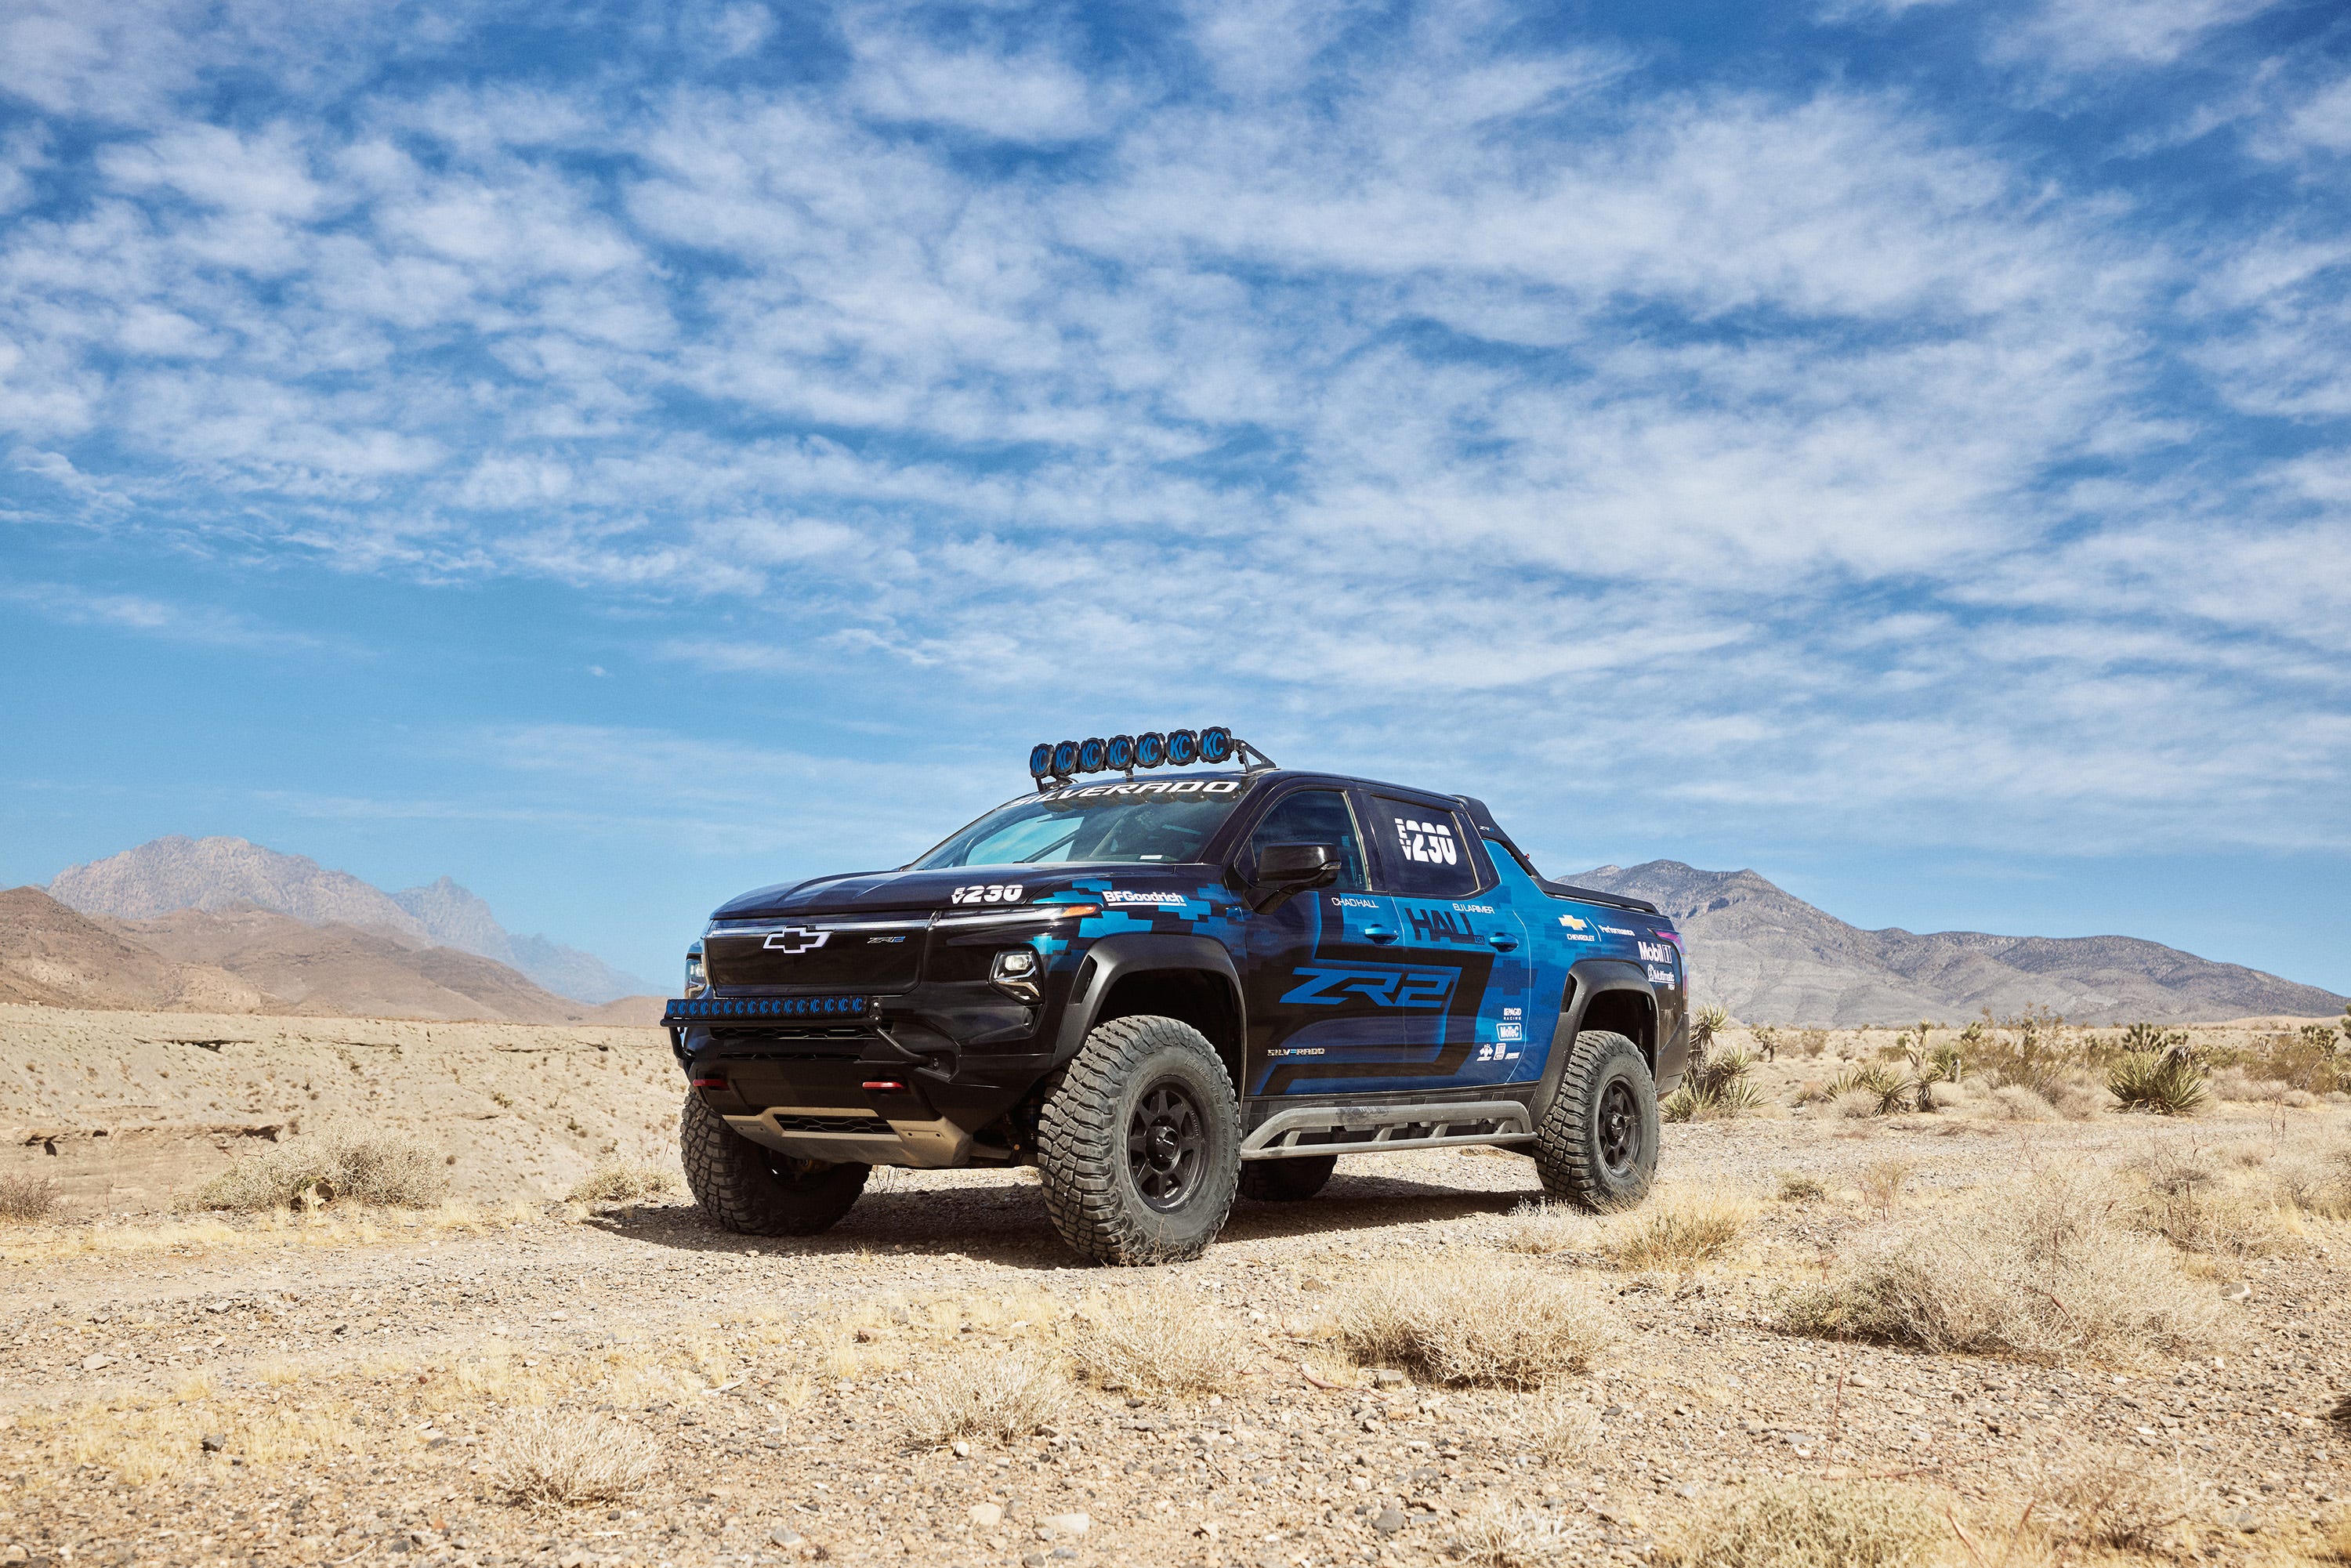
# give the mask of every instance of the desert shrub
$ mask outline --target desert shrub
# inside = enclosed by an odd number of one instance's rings
[[[1681,1085],[1660,1104],[1660,1115],[1667,1123],[1733,1117],[1750,1113],[1763,1103],[1763,1095],[1748,1079],[1754,1058],[1743,1051],[1731,1050],[1702,1061],[1687,1071]]]
[[[1667,1547],[1661,1560],[1683,1568],[1924,1568],[1948,1536],[1948,1529],[1926,1500],[1910,1489],[1873,1482],[1827,1482],[1792,1476],[1775,1479],[1752,1491],[1699,1512]]]
[[[1621,1267],[1687,1272],[1724,1255],[1738,1242],[1754,1218],[1754,1205],[1740,1197],[1684,1194],[1656,1201],[1624,1218],[1604,1246],[1607,1255]]]
[[[301,1140],[238,1162],[200,1187],[181,1206],[188,1208],[245,1211],[315,1207],[337,1201],[408,1207],[429,1207],[445,1197],[449,1185],[442,1158],[421,1144],[397,1134],[357,1134]]]
[[[673,1191],[678,1185],[677,1173],[661,1165],[611,1158],[599,1164],[568,1193],[568,1201],[583,1204],[628,1202]]]
[[[1070,1388],[1061,1375],[1045,1363],[1017,1353],[985,1356],[961,1356],[935,1367],[914,1384],[904,1408],[904,1436],[910,1444],[925,1447],[976,1436],[1010,1441],[1030,1436],[1050,1422],[1066,1402]]]
[[[1616,1316],[1590,1286],[1493,1255],[1467,1255],[1434,1262],[1395,1261],[1362,1275],[1333,1309],[1342,1342],[1359,1360],[1404,1366],[1437,1384],[1540,1388],[1567,1375],[1583,1373],[1614,1336]]]
[[[2351,1085],[2351,1051],[2330,1026],[2309,1025],[2294,1033],[2272,1033],[2260,1038],[2251,1049],[2238,1053],[2236,1064],[2250,1079],[2277,1083],[2284,1089],[2321,1094]]]
[[[1530,1439],[1538,1457],[1546,1464],[1563,1464],[1583,1460],[1602,1447],[1605,1431],[1599,1413],[1589,1404],[1553,1394],[1540,1396],[1541,1402],[1531,1416],[1521,1418],[1518,1428]]]
[[[2165,1239],[2179,1249],[2231,1258],[2272,1256],[2289,1248],[2294,1239],[2289,1220],[2271,1195],[2230,1184],[2200,1150],[2159,1145],[2125,1167],[2141,1186],[2136,1202],[2125,1205],[2119,1212],[2133,1229]]]
[[[1890,1218],[1899,1206],[1902,1195],[1913,1169],[1909,1162],[1896,1157],[1873,1162],[1864,1167],[1858,1181],[1864,1199],[1884,1218]]]
[[[2127,1026],[2116,1042],[2116,1054],[2147,1054],[2186,1049],[2190,1039],[2185,1030],[2168,1030],[2143,1021]]]
[[[1971,1071],[1980,1071],[1995,1088],[2017,1084],[2053,1102],[2067,1074],[2087,1065],[2085,1046],[2067,1037],[2063,1019],[2037,1007],[1995,1023],[1988,1018],[1961,1034],[1961,1049]]]
[[[1238,1322],[1196,1291],[1175,1286],[1144,1287],[1092,1296],[1081,1306],[1072,1323],[1069,1349],[1074,1371],[1103,1389],[1146,1395],[1202,1396],[1228,1390],[1239,1383],[1255,1359]]]
[[[0,1174],[0,1220],[22,1223],[36,1222],[51,1218],[59,1206],[60,1197],[56,1183],[49,1178],[21,1173]]]
[[[1456,1523],[1452,1539],[1453,1559],[1485,1568],[1526,1568],[1563,1559],[1573,1545],[1561,1519],[1545,1511],[1489,1498],[1463,1513]]]
[[[1778,1177],[1777,1198],[1783,1203],[1807,1203],[1823,1200],[1828,1197],[1828,1187],[1819,1177],[1807,1173],[1783,1172]]]
[[[1830,1095],[1825,1103],[1829,1113],[1839,1119],[1865,1120],[1882,1114],[1882,1102],[1879,1096],[1865,1089],[1855,1088]]]
[[[2182,1276],[2168,1248],[2126,1230],[2125,1197],[2095,1174],[2075,1169],[2035,1173],[1964,1210],[1933,1210],[1912,1228],[1862,1247],[1831,1280],[1787,1297],[1782,1322],[1790,1332],[1907,1345],[1940,1353],[2008,1354],[2052,1363],[2078,1356],[2131,1361],[2147,1354],[2196,1354],[2221,1336],[2219,1305],[2210,1291]]]
[[[2106,1087],[2126,1110],[2170,1116],[2193,1116],[2210,1104],[2210,1088],[2203,1073],[2185,1051],[2168,1051],[2160,1053],[2133,1052],[2121,1057],[2107,1070]]]
[[[2351,1149],[2343,1149],[2327,1159],[2278,1162],[2269,1173],[2280,1196],[2299,1209],[2328,1218],[2351,1219]]]
[[[485,1490],[494,1498],[518,1504],[572,1505],[621,1500],[638,1492],[659,1470],[659,1451],[649,1438],[623,1425],[582,1415],[547,1411],[530,1411],[511,1416],[487,1445],[482,1467]]]
[[[2280,1081],[2253,1077],[2242,1065],[2231,1064],[2212,1074],[2210,1081],[2210,1090],[2216,1099],[2234,1103],[2271,1103],[2280,1101],[2289,1092],[2289,1085]]]
[[[1829,1037],[1827,1031],[1815,1029],[1802,1031],[1797,1040],[1795,1048],[1801,1055],[1808,1059],[1816,1059],[1823,1055],[1827,1049]]]

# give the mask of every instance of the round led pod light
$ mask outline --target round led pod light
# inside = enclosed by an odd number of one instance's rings
[[[1210,764],[1221,764],[1230,759],[1234,750],[1233,737],[1229,729],[1220,725],[1201,730],[1199,737],[1199,755],[1202,761]]]
[[[1167,737],[1160,732],[1147,732],[1134,739],[1134,759],[1137,766],[1146,768],[1155,768],[1163,765],[1167,759]]]
[[[1080,772],[1089,773],[1102,770],[1104,766],[1104,758],[1107,744],[1102,737],[1090,737],[1081,745],[1076,764]]]
[[[1051,743],[1040,743],[1033,747],[1029,755],[1029,767],[1032,778],[1042,779],[1051,774],[1055,748]]]
[[[1133,737],[1119,735],[1110,738],[1105,747],[1104,758],[1106,767],[1112,770],[1123,771],[1134,768],[1135,758],[1135,744]]]
[[[1055,776],[1069,777],[1076,771],[1081,745],[1077,741],[1065,740],[1055,746],[1052,755],[1052,771]]]
[[[1198,758],[1198,737],[1191,729],[1177,729],[1167,733],[1167,761],[1172,766],[1182,767],[1190,765]]]

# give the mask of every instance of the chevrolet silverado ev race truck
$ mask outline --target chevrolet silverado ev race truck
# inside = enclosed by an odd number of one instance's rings
[[[758,1234],[816,1234],[847,1213],[875,1164],[925,1168],[1035,1165],[1054,1226],[1075,1250],[1107,1264],[1195,1257],[1218,1233],[1236,1197],[1296,1201],[1316,1194],[1342,1155],[1491,1144],[1531,1155],[1546,1193],[1598,1209],[1636,1203],[1648,1189],[1659,1145],[1657,1096],[1680,1082],[1688,1051],[1681,938],[1649,904],[1545,881],[1477,799],[1278,767],[1221,727],[1039,746],[1030,758],[1036,790],[988,812],[904,868],[767,886],[722,905],[690,954],[684,992],[664,1018],[691,1086],[682,1123],[684,1165],[697,1202],[724,1228]]]

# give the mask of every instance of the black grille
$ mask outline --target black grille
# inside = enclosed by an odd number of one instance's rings
[[[825,1116],[778,1114],[771,1119],[778,1130],[813,1133],[890,1134],[893,1130],[886,1120],[869,1116]]]
[[[865,921],[809,917],[712,931],[704,936],[705,963],[711,985],[720,988],[767,988],[847,992],[902,990],[914,983],[920,970],[928,919]]]

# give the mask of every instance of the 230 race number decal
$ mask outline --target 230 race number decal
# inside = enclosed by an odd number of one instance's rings
[[[952,889],[950,903],[955,904],[1019,903],[1023,900],[1025,891],[1024,884],[971,884]]]

